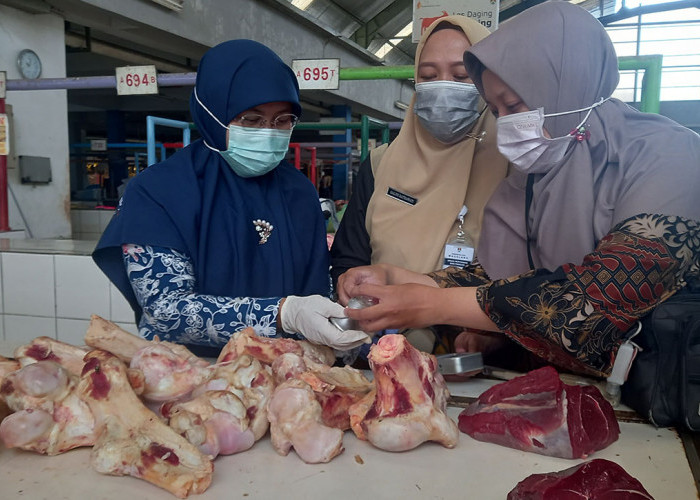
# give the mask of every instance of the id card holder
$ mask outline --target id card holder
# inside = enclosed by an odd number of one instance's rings
[[[460,268],[463,268],[471,263],[474,258],[474,248],[463,238],[455,238],[446,244],[444,252],[443,269],[452,266]]]
[[[467,207],[463,206],[457,217],[458,222],[458,231],[456,237],[447,242],[445,246],[442,269],[453,266],[454,267],[463,268],[470,264],[474,258],[474,247],[463,230],[464,217],[467,212]]]

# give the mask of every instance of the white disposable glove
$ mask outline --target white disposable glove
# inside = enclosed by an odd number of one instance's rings
[[[290,333],[298,333],[302,335],[308,340],[314,343],[325,345],[338,350],[348,350],[365,343],[371,343],[371,338],[364,332],[357,330],[348,330],[342,331],[329,322],[329,317],[344,317],[344,307],[321,295],[304,296],[287,296],[279,313],[283,331]]]

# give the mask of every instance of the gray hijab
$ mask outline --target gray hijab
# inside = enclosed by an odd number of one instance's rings
[[[593,109],[586,123],[591,138],[581,142],[573,140],[563,161],[547,171],[534,174],[533,198],[529,210],[531,249],[535,267],[553,270],[566,263],[578,264],[617,223],[640,213],[674,215],[700,221],[700,136],[662,116],[638,112],[617,99],[610,99]],[[566,2],[552,1],[530,8],[502,25],[497,31],[465,52],[465,66],[483,95],[481,74],[487,68],[494,72],[518,94],[530,109],[544,108],[546,114],[586,108],[603,98],[611,97],[619,78],[617,58],[612,43],[601,24],[584,9]],[[492,279],[515,276],[528,270],[525,218],[525,174],[515,171],[499,185],[485,208],[481,238],[477,252],[479,261]],[[552,137],[565,136],[584,119],[586,112],[546,118],[544,126]]]

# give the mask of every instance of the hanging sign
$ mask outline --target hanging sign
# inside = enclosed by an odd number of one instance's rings
[[[4,71],[0,71],[0,99],[5,99],[6,97],[6,72]]]
[[[311,89],[334,90],[339,88],[339,79],[340,59],[296,59],[292,61],[292,68],[297,78],[299,86],[301,90]]]
[[[0,114],[0,155],[9,155],[10,151],[9,135],[9,122],[7,114]]]
[[[128,66],[116,68],[117,92],[118,95],[158,94],[157,73],[154,65],[147,65],[145,66]]]
[[[93,151],[107,151],[107,140],[105,139],[93,139],[91,140],[90,141],[90,149]]]
[[[429,0],[427,1],[413,0],[413,27],[412,42],[418,43],[422,34],[428,26],[438,19],[450,15],[462,15],[477,21],[493,32],[497,29],[500,4],[500,0]]]

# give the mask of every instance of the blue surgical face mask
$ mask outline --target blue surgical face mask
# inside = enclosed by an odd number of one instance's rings
[[[208,148],[219,153],[237,175],[245,178],[262,176],[274,169],[284,158],[288,150],[291,137],[292,130],[260,128],[256,127],[245,127],[233,125],[226,126],[199,100],[195,86],[194,96],[199,105],[221,126],[229,131],[227,150],[223,151],[218,150],[203,141]]]
[[[441,81],[420,82],[415,84],[416,95],[415,93],[414,111],[420,123],[431,135],[444,144],[453,144],[467,137],[470,129],[479,116],[480,96],[475,85],[469,83],[439,80]]]
[[[226,151],[219,152],[235,173],[242,177],[252,177],[261,176],[271,171],[284,159],[289,146],[292,130],[244,127],[233,125],[228,126],[229,134],[228,146]]]

